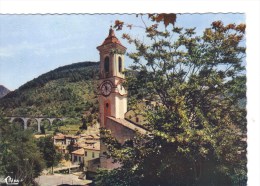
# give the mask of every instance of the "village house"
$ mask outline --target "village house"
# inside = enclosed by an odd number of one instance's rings
[[[91,140],[87,140],[89,141],[85,141],[85,143],[82,143],[78,146],[81,147],[71,153],[72,157],[72,163],[75,164],[83,164],[85,169],[90,170],[88,169],[93,169],[93,166],[88,166],[93,164],[92,160],[99,159],[100,155],[100,142],[98,142]],[[97,167],[96,165],[95,169],[95,171]]]
[[[54,141],[53,140],[54,144],[55,145],[57,146],[59,151],[63,154],[68,153],[67,148],[67,146],[71,144],[72,142],[75,143],[78,141],[79,137],[80,136],[67,135],[61,134],[63,133],[59,133],[57,134],[53,137]]]
[[[84,148],[79,148],[81,149],[76,150],[71,153],[72,157],[72,163],[75,164],[79,164],[84,163],[84,154],[85,156]]]
[[[94,159],[99,158],[100,154],[100,142],[89,142],[84,148],[85,154],[84,158],[85,162],[85,167],[87,167],[87,162],[90,160]]]
[[[84,148],[85,152],[84,163],[84,167],[86,171],[86,176],[89,178],[93,178],[93,174],[94,176],[98,168],[100,168],[100,142],[96,142],[98,143],[93,143],[88,145],[85,147]]]
[[[91,134],[88,132],[82,134],[76,135],[65,135],[61,133],[56,134],[53,138],[54,139],[54,143],[58,148],[61,153],[64,154],[68,153],[67,149],[68,145],[73,144],[72,148],[73,150],[71,153],[71,158],[72,164],[76,164],[78,165],[83,164],[86,170],[87,169],[89,164],[88,161],[99,158],[100,154],[100,137],[99,132],[98,134],[96,130]]]

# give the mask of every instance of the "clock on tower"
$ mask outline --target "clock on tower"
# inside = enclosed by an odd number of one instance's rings
[[[127,110],[127,92],[124,88],[122,84],[125,80],[124,69],[124,55],[126,51],[126,47],[124,47],[115,35],[114,31],[111,26],[108,36],[101,45],[97,47],[100,54],[99,78],[98,95],[99,103],[100,123],[101,127],[106,127],[106,118],[107,116],[124,119],[124,115]]]

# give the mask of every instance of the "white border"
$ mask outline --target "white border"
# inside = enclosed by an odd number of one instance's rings
[[[93,1],[87,0],[73,0],[69,1],[53,0],[33,0],[29,1],[17,0],[0,0],[0,13],[4,14],[31,13],[29,14],[62,13],[131,13],[146,13],[150,12],[181,13],[207,13],[212,12],[217,13],[221,12],[222,13],[246,13],[247,35],[247,72],[248,84],[247,93],[248,103],[247,107],[248,111],[248,174],[249,178],[248,183],[249,186],[260,185],[260,159],[259,147],[260,137],[259,117],[260,113],[259,106],[259,94],[260,96],[259,87],[260,83],[259,82],[260,77],[259,68],[260,59],[259,56],[260,51],[259,42],[260,40],[259,35],[260,31],[259,27],[260,9],[260,2],[257,0],[245,0],[241,1],[233,0],[221,0],[215,1],[211,0],[205,1],[198,1],[194,0],[190,1],[186,0],[179,1],[149,0],[126,0],[114,1],[104,0],[106,1],[98,0]]]
[[[257,10],[259,4],[258,0],[217,0],[219,1],[211,0],[110,0],[44,0],[0,0],[0,13],[30,13],[34,14],[41,13],[43,14],[48,13],[113,13],[142,13],[153,12],[160,13],[158,12],[173,13],[171,12],[180,13],[198,13],[213,12],[217,13],[220,12],[224,13],[235,12],[253,12],[250,10],[254,9]]]

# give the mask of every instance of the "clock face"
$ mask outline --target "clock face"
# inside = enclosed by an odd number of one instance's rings
[[[112,90],[112,85],[109,83],[108,82],[104,83],[101,87],[101,93],[105,96],[111,95],[110,94]]]
[[[126,94],[126,92],[122,84],[118,84],[117,87],[117,89],[120,95],[122,95]]]

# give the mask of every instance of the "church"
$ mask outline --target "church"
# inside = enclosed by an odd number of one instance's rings
[[[125,140],[133,138],[137,132],[144,134],[146,133],[146,130],[142,128],[133,122],[126,119],[127,107],[127,92],[123,85],[124,80],[125,82],[124,65],[124,55],[126,52],[127,47],[124,47],[115,35],[114,31],[111,26],[109,34],[101,45],[97,47],[100,55],[99,78],[98,94],[99,108],[99,112],[100,126],[107,129],[111,131],[112,135],[121,143],[125,143]],[[108,159],[102,154],[106,151],[106,147],[101,140],[100,153],[100,168],[111,169],[119,167],[120,165],[112,162],[112,159]]]

